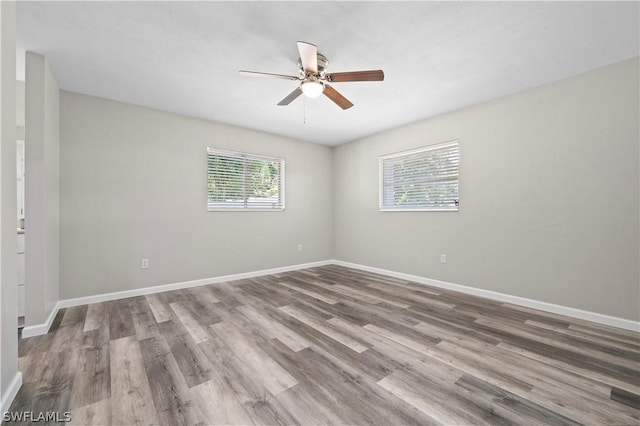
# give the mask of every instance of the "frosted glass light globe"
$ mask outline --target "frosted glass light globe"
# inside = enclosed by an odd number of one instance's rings
[[[321,95],[324,89],[323,83],[316,81],[306,81],[301,84],[301,89],[305,96],[311,98],[315,98]]]

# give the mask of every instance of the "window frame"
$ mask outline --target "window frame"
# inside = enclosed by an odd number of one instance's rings
[[[242,211],[251,212],[282,212],[285,208],[285,158],[244,152],[207,147],[207,212],[238,212]],[[243,207],[236,204],[225,207],[221,205],[211,205],[209,195],[209,179],[210,175],[209,162],[210,155],[216,155],[229,158],[241,158],[246,161],[247,160],[278,162],[279,164],[278,204],[274,207],[264,207],[248,206],[247,199],[245,196]],[[246,184],[247,179],[246,168],[246,162],[243,174],[243,180]]]
[[[460,171],[459,167],[460,161],[460,145],[458,140],[453,140],[445,142],[429,145],[414,149],[379,156],[379,212],[458,212],[460,199]],[[402,157],[406,157],[417,154],[453,147],[457,147],[458,155],[458,171],[456,180],[458,188],[458,198],[455,202],[455,207],[450,208],[419,206],[406,208],[384,205],[384,164],[386,160]]]

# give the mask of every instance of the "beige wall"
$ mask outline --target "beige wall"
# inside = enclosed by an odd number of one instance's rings
[[[0,207],[0,402],[0,411],[8,408],[11,384],[17,377],[17,356],[18,352],[17,325],[17,285],[16,264],[17,260],[16,219],[16,90],[15,15],[15,3],[2,1],[0,5],[0,192],[2,201]]]
[[[25,324],[29,326],[43,323],[52,311],[58,299],[59,283],[59,202],[60,143],[59,89],[55,78],[45,58],[37,54],[26,52],[25,111],[26,136],[25,143],[25,245],[26,256],[25,295]]]
[[[17,126],[25,127],[25,81],[16,81],[16,118]]]
[[[639,71],[637,58],[522,93],[430,119],[337,147],[334,152],[335,258],[341,260],[509,294],[633,320],[640,320],[639,238]],[[460,212],[378,212],[378,156],[455,139],[459,140],[461,148]],[[448,254],[448,264],[439,264],[440,253]]]
[[[636,58],[539,88],[399,128],[332,149],[285,138],[67,92],[61,95],[61,220],[60,299],[65,299],[335,258],[343,260],[634,320],[639,320],[639,277],[638,116],[638,62]],[[456,213],[378,212],[378,156],[453,139],[461,141],[461,211]],[[281,156],[287,159],[287,209],[281,213],[206,213],[205,152],[207,146]],[[140,270],[140,258],[150,258],[150,269]],[[448,254],[448,264],[439,264],[440,253]],[[304,244],[304,252],[297,252],[297,243]]]
[[[331,185],[332,155],[329,147],[292,140],[272,135],[63,91],[61,97],[61,135],[60,298],[64,299],[246,272],[330,259],[332,255],[332,202]],[[207,212],[206,147],[213,147],[283,157],[286,161],[286,209],[281,212]],[[149,258],[149,269],[141,270],[141,258]],[[296,250],[299,243],[303,245],[303,252]]]

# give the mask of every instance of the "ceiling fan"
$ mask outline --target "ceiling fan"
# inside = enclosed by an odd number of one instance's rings
[[[288,105],[302,94],[313,99],[323,94],[344,110],[354,106],[351,102],[332,87],[329,83],[371,81],[384,81],[384,74],[382,70],[353,71],[349,72],[327,73],[327,67],[329,63],[327,58],[317,51],[317,47],[309,42],[298,41],[297,44],[300,57],[298,61],[298,76],[259,72],[240,70],[240,75],[270,77],[297,81],[301,84],[277,104],[281,106]]]

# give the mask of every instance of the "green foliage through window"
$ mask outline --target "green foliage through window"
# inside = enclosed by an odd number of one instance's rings
[[[236,152],[208,149],[208,210],[243,209],[275,209],[282,210],[284,206],[284,159]]]

